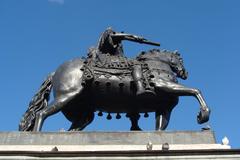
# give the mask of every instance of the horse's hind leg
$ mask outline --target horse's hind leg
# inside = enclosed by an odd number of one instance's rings
[[[79,119],[77,119],[74,121],[72,123],[71,128],[70,126],[69,131],[79,131],[83,130],[86,126],[92,122],[94,118],[94,112],[92,111],[88,112],[87,114],[87,112],[83,112],[80,116],[79,114]]]
[[[138,122],[140,118],[140,114],[138,113],[128,113],[127,116],[130,120],[131,122],[131,126],[130,130],[133,131],[140,131],[143,130],[139,127]]]
[[[197,118],[199,124],[201,124],[208,121],[209,119],[210,109],[208,108],[206,103],[201,93],[198,89],[186,87],[182,85],[176,83],[163,81],[159,83],[158,83],[156,87],[167,92],[171,94],[172,93],[176,95],[177,96],[194,96],[199,102],[201,106],[199,114]]]
[[[77,92],[72,92],[68,94],[67,94],[63,97],[55,100],[52,104],[37,113],[34,127],[33,131],[40,131],[42,127],[44,121],[47,117],[52,115],[58,112],[66,105],[80,93],[80,91],[75,91]]]

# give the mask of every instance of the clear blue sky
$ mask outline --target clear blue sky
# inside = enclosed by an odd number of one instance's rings
[[[179,82],[189,86],[199,88],[202,92],[212,112],[209,124],[215,132],[219,143],[224,136],[228,137],[233,147],[240,147],[240,129],[239,125],[240,119],[240,92],[240,77],[239,73],[240,63],[240,1],[207,0],[195,1],[188,0],[154,1],[144,0],[140,1],[134,0],[110,1],[91,0],[85,1],[71,0],[0,0],[0,7],[0,85],[0,101],[0,131],[16,131],[21,117],[25,111],[30,100],[48,73],[52,72],[62,63],[75,57],[84,56],[90,46],[96,45],[100,34],[107,26],[112,26],[115,30],[142,35],[150,39],[161,43],[160,49],[179,50],[184,59],[186,69],[189,71],[189,80]],[[198,102],[192,97],[181,97],[178,106],[174,109],[168,130],[201,130],[202,125],[196,124],[196,116],[199,106]],[[85,130],[127,131],[131,125],[127,119],[107,121],[105,117],[95,117],[94,122],[88,126]],[[46,120],[43,131],[56,131],[62,128],[67,130],[70,124],[60,113]],[[153,47],[125,42],[125,52],[127,56],[134,57],[142,50],[147,50]],[[154,130],[154,118],[152,114],[149,119],[141,118],[140,125],[144,130]]]

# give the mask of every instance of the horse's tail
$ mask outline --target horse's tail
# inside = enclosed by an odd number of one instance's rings
[[[34,96],[30,102],[27,110],[23,116],[20,122],[19,127],[19,131],[32,131],[34,126],[37,112],[38,112],[48,106],[48,102],[50,97],[50,93],[52,88],[52,78],[54,74],[55,73],[51,73],[42,84],[40,88],[36,94]]]

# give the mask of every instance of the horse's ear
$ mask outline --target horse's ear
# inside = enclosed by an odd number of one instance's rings
[[[159,53],[157,52],[161,52],[160,51],[159,49],[152,49],[151,51]]]
[[[175,50],[173,53],[179,56],[180,56],[180,52],[179,54],[178,50]]]

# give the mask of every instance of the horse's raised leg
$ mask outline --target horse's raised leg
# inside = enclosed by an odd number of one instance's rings
[[[86,126],[92,122],[94,118],[94,112],[92,111],[88,112],[89,113],[85,112],[83,114],[79,115],[79,119],[76,120],[72,122],[72,124],[70,128],[69,127],[69,131],[79,131],[83,130]]]
[[[77,96],[80,92],[81,91],[74,91],[76,92],[72,92],[67,94],[63,97],[56,100],[51,104],[47,107],[40,111],[36,114],[36,118],[34,127],[33,131],[41,131],[42,126],[44,121],[47,117],[52,115],[58,112],[69,102]]]
[[[201,108],[200,106],[200,111],[197,117],[197,120],[199,124],[201,124],[208,121],[209,120],[210,110],[207,106],[207,105],[201,93],[198,89],[186,87],[182,85],[173,82],[165,81],[161,81],[157,83],[156,87],[167,92],[171,94],[172,93],[178,96],[194,96],[199,101]]]
[[[163,111],[165,112],[160,111],[156,111],[155,113],[155,117],[156,123],[155,130],[165,130],[168,125],[170,119],[171,111]]]

